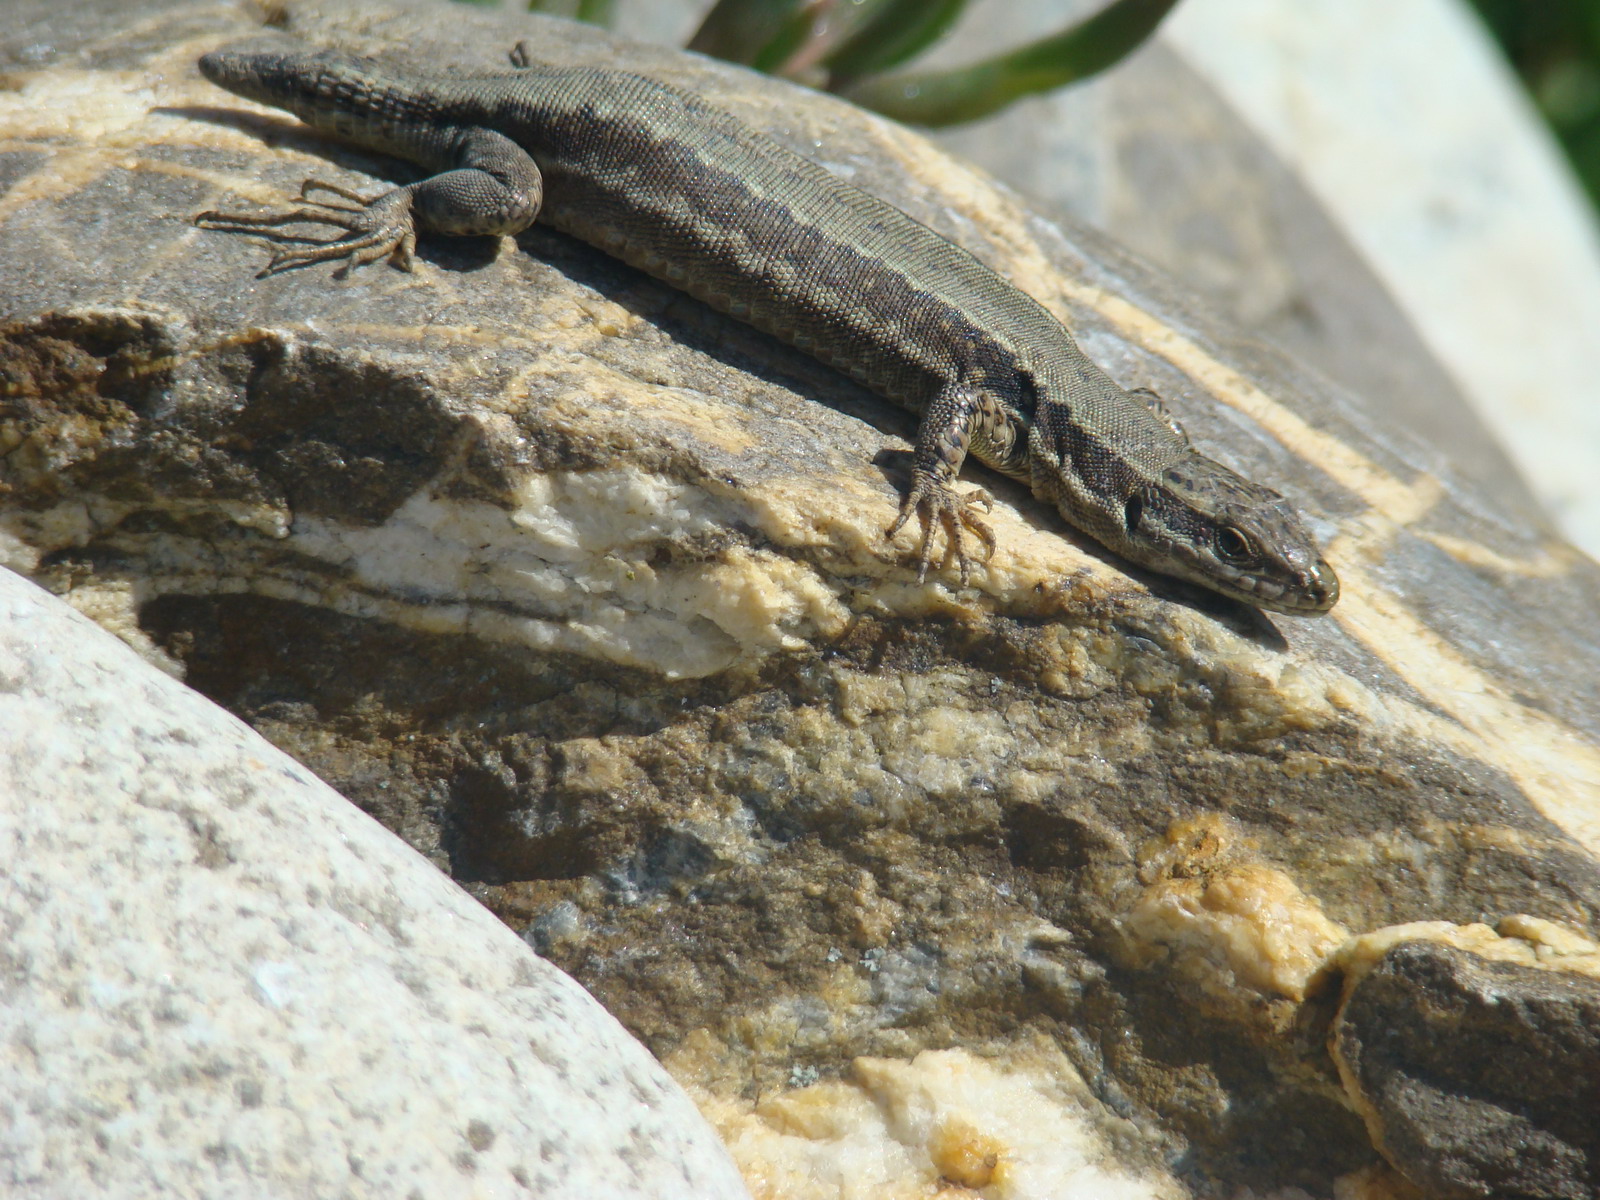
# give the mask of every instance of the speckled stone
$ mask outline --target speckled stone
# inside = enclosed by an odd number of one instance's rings
[[[247,728],[138,658],[114,638],[9,571],[0,570],[0,1116],[0,1191],[9,1197],[238,1197],[249,1196],[629,1198],[747,1196],[727,1154],[681,1090],[597,1003],[398,840]]]

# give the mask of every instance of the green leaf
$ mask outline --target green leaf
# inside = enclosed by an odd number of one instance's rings
[[[527,0],[528,11],[566,17],[602,26],[609,26],[612,20],[616,0]],[[492,2],[492,0],[468,0],[473,3]]]
[[[810,0],[809,13],[810,21],[803,40],[788,46],[789,54],[771,69],[773,73],[818,87],[835,77],[821,65],[874,20],[885,8],[899,4],[902,0]]]
[[[869,17],[823,60],[837,86],[841,82],[888,69],[908,60],[923,51],[946,33],[966,6],[968,0],[884,0]]]
[[[839,94],[856,103],[902,121],[930,126],[942,126],[984,117],[1027,95],[1053,90],[1096,73],[1116,63],[1144,41],[1178,0],[1115,0],[1103,10],[1064,31],[984,62],[944,71],[913,72],[862,79],[839,88]]]
[[[816,22],[818,4],[813,0],[718,0],[687,44],[688,49],[770,72],[781,66],[810,35]]]

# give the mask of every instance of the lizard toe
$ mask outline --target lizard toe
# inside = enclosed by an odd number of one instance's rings
[[[932,563],[937,532],[944,533],[945,549],[940,564],[942,570],[954,562],[963,587],[970,579],[971,561],[965,545],[967,532],[977,537],[985,547],[985,559],[991,558],[998,545],[992,529],[971,511],[975,507],[991,508],[993,499],[980,488],[964,495],[929,475],[919,473],[894,522],[885,532],[885,537],[892,539],[915,513],[922,529],[917,561],[919,584],[924,582]]]

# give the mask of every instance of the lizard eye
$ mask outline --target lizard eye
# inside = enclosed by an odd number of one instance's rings
[[[1255,556],[1254,546],[1249,537],[1233,526],[1222,526],[1216,532],[1214,538],[1214,547],[1219,557],[1226,562],[1233,564],[1241,564],[1251,562]]]

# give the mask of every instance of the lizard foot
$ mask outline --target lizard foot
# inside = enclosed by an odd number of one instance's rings
[[[209,211],[198,214],[193,221],[200,228],[255,234],[281,245],[258,278],[323,261],[348,260],[336,274],[343,276],[351,269],[388,256],[399,269],[411,270],[416,239],[409,188],[396,188],[370,201],[355,192],[321,180],[307,179],[301,187],[301,198],[309,205],[276,213],[234,214]],[[276,231],[278,227],[297,223],[322,224],[345,230],[344,235],[325,240]],[[329,193],[351,203],[343,204],[314,198],[319,191]]]
[[[932,560],[935,520],[944,531],[947,549],[940,566],[947,565],[952,556],[957,562],[962,586],[967,586],[970,570],[970,560],[966,552],[963,528],[975,535],[985,546],[985,559],[992,557],[997,545],[992,529],[971,510],[979,506],[986,512],[992,509],[992,497],[980,487],[962,495],[930,474],[919,469],[914,476],[913,485],[903,501],[895,521],[884,533],[891,540],[915,513],[922,527],[922,539],[918,562],[918,583],[924,583]]]

